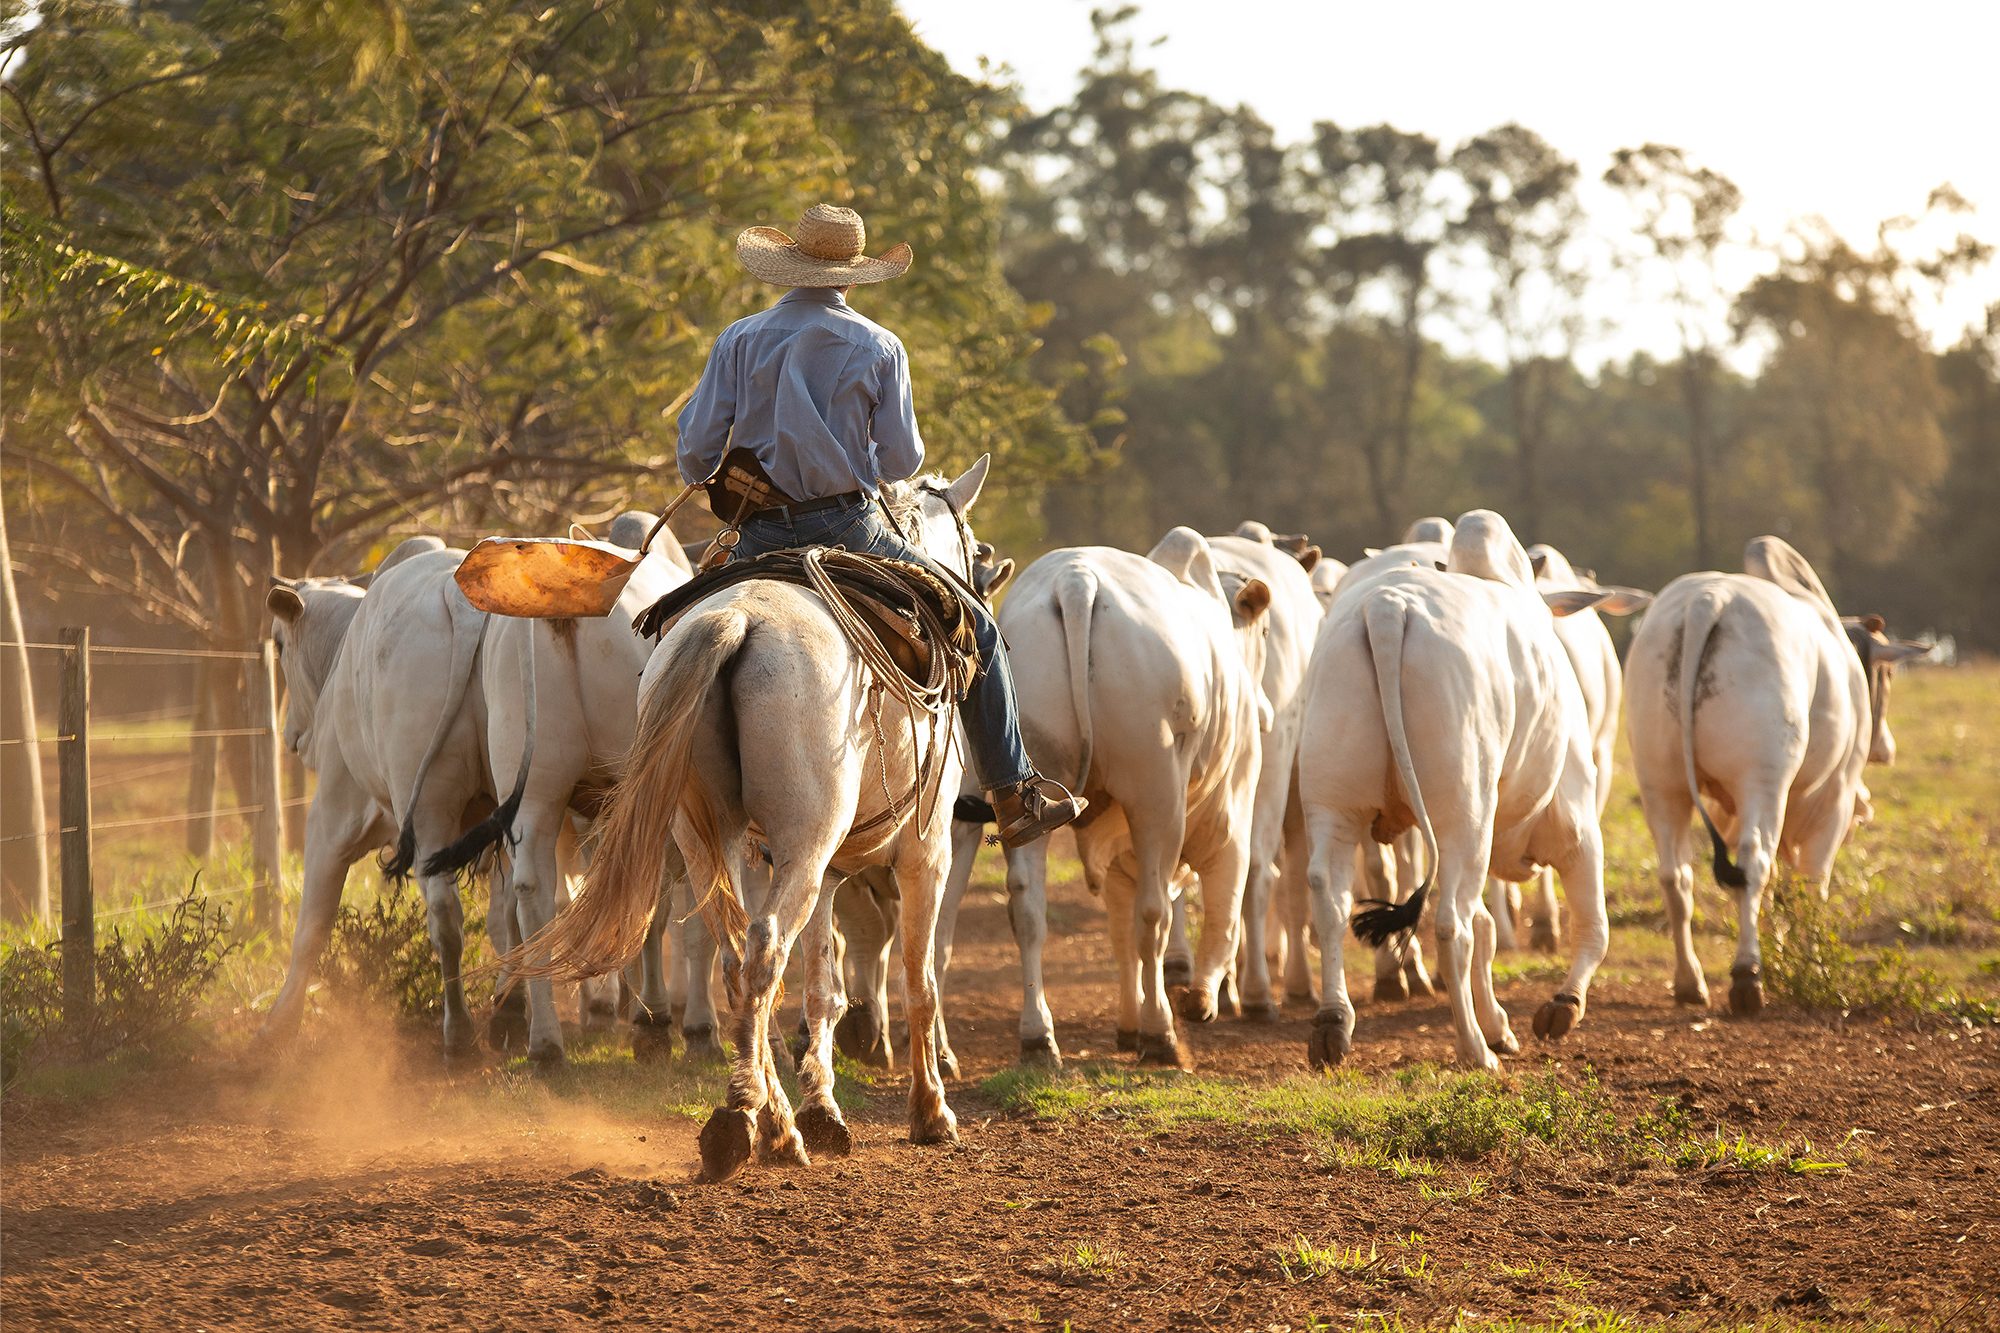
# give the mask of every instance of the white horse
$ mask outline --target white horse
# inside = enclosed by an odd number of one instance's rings
[[[613,793],[590,876],[578,899],[527,946],[526,971],[574,979],[616,968],[637,951],[655,907],[669,837],[680,846],[704,918],[722,947],[736,1060],[725,1105],[712,1113],[700,1136],[704,1179],[732,1179],[751,1157],[805,1164],[809,1150],[841,1155],[853,1140],[833,1097],[834,890],[842,879],[868,866],[891,866],[898,882],[911,1070],[910,1133],[916,1144],[956,1141],[956,1120],[946,1103],[937,1060],[935,924],[951,861],[951,808],[963,767],[959,745],[945,743],[915,804],[909,801],[926,740],[953,736],[953,718],[943,711],[908,719],[900,703],[878,696],[877,682],[821,597],[806,587],[755,579],[715,592],[682,615],[662,637],[642,676],[639,724],[626,774]],[[984,457],[955,482],[929,477],[884,488],[902,527],[931,558],[969,580],[975,543],[962,515],[977,498],[989,466]],[[805,935],[807,1050],[799,1070],[803,1098],[796,1119],[778,1078],[769,1035],[782,972],[799,937]],[[772,869],[768,890],[748,866],[754,842],[767,847]]]

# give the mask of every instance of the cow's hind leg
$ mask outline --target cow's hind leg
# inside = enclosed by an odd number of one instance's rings
[[[1023,997],[1019,1028],[1020,1061],[1025,1065],[1060,1068],[1061,1058],[1044,982],[1043,953],[1047,936],[1046,864],[1048,841],[1043,839],[1006,853],[1008,904],[1008,917],[1021,962]]]
[[[526,987],[503,969],[496,978],[494,1004],[487,1026],[487,1043],[494,1051],[506,1054],[524,1054],[530,1037]],[[490,868],[487,919],[488,935],[498,957],[509,953],[520,944],[517,913],[509,909],[509,880],[511,872],[504,856],[495,854]]]
[[[1541,1006],[1533,1023],[1537,1037],[1559,1038],[1580,1020],[1585,1010],[1589,986],[1608,949],[1609,927],[1603,880],[1603,856],[1600,829],[1593,814],[1554,866],[1560,877],[1569,903],[1573,938],[1572,966],[1555,996]]]
[[[631,1042],[634,1059],[642,1063],[670,1059],[673,1049],[672,1003],[666,952],[674,909],[676,883],[686,874],[675,853],[672,865],[664,869],[658,898],[639,957],[638,982],[631,1013]]]
[[[1495,923],[1481,896],[1474,896],[1472,904],[1473,953],[1471,975],[1473,1005],[1480,1029],[1490,1050],[1499,1055],[1519,1054],[1520,1043],[1513,1033],[1504,1009],[1498,1002],[1493,982],[1492,967],[1496,944]]]
[[[838,984],[836,998],[845,991],[845,1005],[834,1027],[834,1039],[840,1052],[862,1064],[883,1069],[893,1068],[893,1055],[888,1028],[888,964],[894,932],[893,912],[897,894],[890,870],[878,867],[844,880],[836,894],[840,931],[846,942],[845,956],[853,983],[851,991]]]
[[[1735,839],[1737,862],[1744,884],[1738,891],[1738,938],[1729,1003],[1732,1013],[1745,1016],[1759,1013],[1765,1004],[1761,966],[1760,913],[1765,887],[1773,868],[1784,813],[1782,796],[1776,802],[1751,794],[1739,807],[1740,823]],[[1784,792],[1788,780],[1766,778],[1744,784],[1752,794],[1765,791]]]
[[[1436,878],[1437,902],[1435,928],[1438,962],[1451,1006],[1457,1058],[1466,1068],[1496,1071],[1501,1067],[1482,1027],[1473,987],[1473,974],[1478,954],[1475,918],[1487,876],[1487,854],[1492,842],[1493,808],[1490,797],[1483,801],[1468,795],[1464,803],[1473,817],[1464,826],[1448,828],[1438,832],[1439,853]]]
[[[1169,886],[1171,909],[1168,938],[1163,957],[1162,968],[1165,984],[1170,988],[1184,987],[1189,984],[1193,974],[1193,950],[1188,922],[1188,915],[1191,885],[1183,876],[1176,874]]]
[[[940,1071],[947,1080],[960,1078],[960,1065],[950,1043],[942,998],[943,986],[951,964],[957,918],[971,877],[984,827],[982,822],[954,819],[951,826],[952,864],[940,910],[935,940],[936,962],[940,996],[936,1038]]]
[[[264,1021],[258,1039],[261,1046],[276,1046],[295,1032],[304,1011],[306,998],[332,935],[348,871],[353,862],[368,850],[370,821],[367,811],[340,809],[326,785],[336,779],[323,776],[321,792],[307,815],[303,891],[285,980]]]
[[[1330,1069],[1340,1064],[1350,1052],[1356,1019],[1344,972],[1344,940],[1351,914],[1358,850],[1365,835],[1353,817],[1343,812],[1309,808],[1304,815],[1309,854],[1306,876],[1310,906],[1320,945],[1320,1005],[1308,1038],[1307,1055],[1312,1069]]]
[[[1555,881],[1555,870],[1551,867],[1543,867],[1534,880],[1528,944],[1533,950],[1549,953],[1558,952],[1560,945],[1560,919]]]
[[[567,816],[559,807],[545,813],[538,808],[524,808],[517,821],[520,842],[512,849],[510,881],[520,938],[531,941],[555,916],[559,868],[558,845]],[[530,1062],[544,1066],[560,1065],[565,1059],[564,1043],[551,980],[537,978],[526,983],[529,1025],[527,1053]],[[588,1007],[591,993],[586,988],[579,1002]]]

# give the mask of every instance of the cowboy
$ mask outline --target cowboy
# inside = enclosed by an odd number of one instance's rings
[[[913,261],[910,246],[898,243],[878,257],[866,256],[864,221],[851,209],[819,203],[801,215],[796,239],[772,227],[750,227],[737,237],[738,258],[760,280],[792,288],[773,307],[728,326],[715,342],[698,388],[679,417],[678,465],[684,480],[698,483],[713,475],[728,448],[748,449],[790,502],[756,511],[742,518],[733,557],[748,559],[775,550],[831,546],[918,563],[949,580],[949,573],[898,535],[879,504],[878,487],[916,474],[925,456],[913,406],[907,355],[898,337],[850,308],[845,298],[852,287],[899,277]],[[1021,736],[1015,695],[997,623],[982,601],[970,598],[981,668],[959,707],[974,775],[991,800],[1003,845],[1013,849],[1075,820],[1086,803],[1035,771]]]

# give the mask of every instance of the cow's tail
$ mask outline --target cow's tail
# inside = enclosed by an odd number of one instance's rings
[[[1365,900],[1376,904],[1356,914],[1350,926],[1357,937],[1377,948],[1416,929],[1440,862],[1436,836],[1420,789],[1406,731],[1401,682],[1402,663],[1408,616],[1408,605],[1398,598],[1378,597],[1369,599],[1364,610],[1364,623],[1376,677],[1383,718],[1399,784],[1409,802],[1427,847],[1426,878],[1405,901],[1398,905],[1377,899]]]
[[[537,704],[536,645],[540,631],[534,621],[527,624],[526,647],[526,669],[523,701],[525,722],[522,752],[514,785],[510,793],[494,811],[450,845],[426,859],[421,870],[427,875],[457,874],[473,864],[486,851],[512,838],[514,821],[519,811],[533,761],[536,740]]]
[[[1684,617],[1679,668],[1681,729],[1685,772],[1690,798],[1711,839],[1713,851],[1713,873],[1719,885],[1737,890],[1746,886],[1747,878],[1730,856],[1730,850],[1703,801],[1699,786],[1695,753],[1695,723],[1700,667],[1706,647],[1720,617],[1723,601],[1714,589],[1703,589],[1694,597]]]
[[[413,779],[394,852],[382,865],[383,873],[394,881],[406,878],[414,867],[417,853],[414,820],[419,798],[430,768],[441,751],[462,709],[488,622],[486,614],[477,612],[451,584],[444,591],[451,628],[451,653],[448,666],[447,695],[426,750]]]
[[[689,616],[676,631],[673,655],[642,703],[625,773],[613,789],[600,823],[597,846],[580,893],[544,929],[492,965],[515,977],[578,981],[617,970],[640,950],[661,895],[662,874],[678,816],[689,836],[680,843],[701,914],[716,938],[741,950],[748,919],[727,877],[729,863],[713,807],[694,767],[694,748],[704,719],[749,631],[749,615],[733,604]]]
[[[1094,572],[1086,568],[1075,568],[1066,573],[1058,585],[1057,600],[1063,624],[1073,708],[1078,725],[1079,757],[1074,787],[1082,792],[1089,776],[1094,746],[1090,699],[1090,638],[1094,605],[1098,591],[1098,582]]]

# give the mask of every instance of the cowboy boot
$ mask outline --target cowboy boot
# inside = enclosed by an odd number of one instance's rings
[[[1036,776],[1016,786],[992,793],[991,800],[998,829],[998,838],[1004,848],[1013,849],[1030,843],[1077,819],[1087,807],[1087,800],[1069,792],[1062,784],[1052,779]]]

